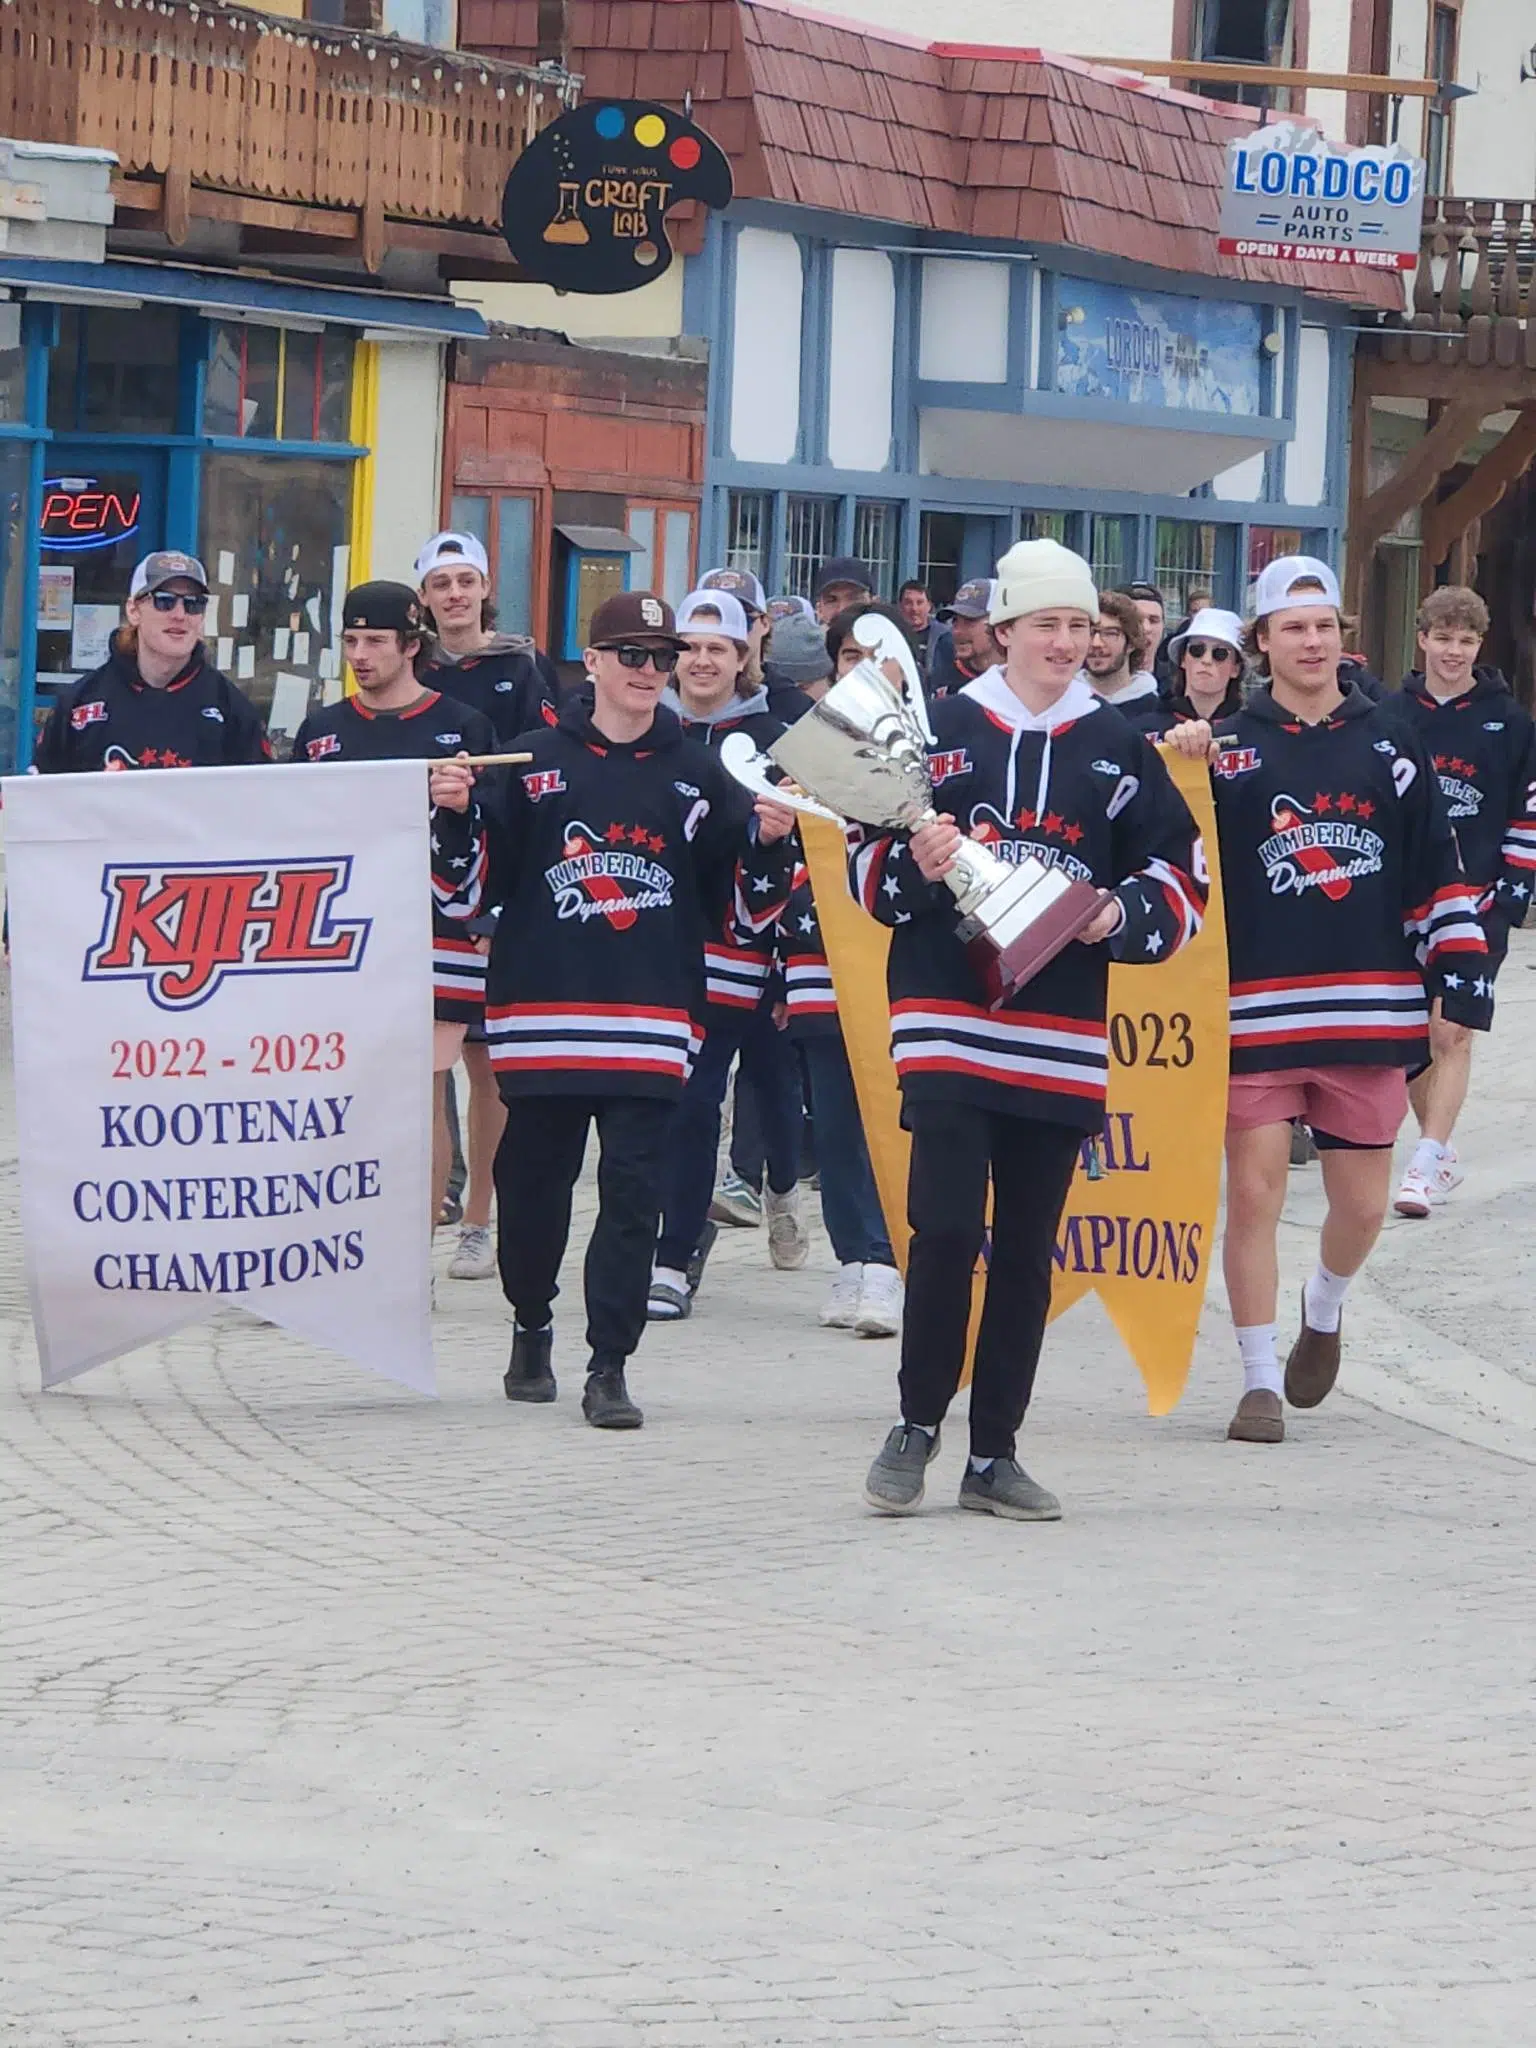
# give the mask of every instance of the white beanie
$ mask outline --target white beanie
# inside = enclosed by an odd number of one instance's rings
[[[1031,613],[1059,607],[1084,611],[1093,619],[1099,614],[1099,598],[1089,564],[1082,557],[1049,538],[1017,542],[997,563],[997,576],[989,619],[994,626]]]

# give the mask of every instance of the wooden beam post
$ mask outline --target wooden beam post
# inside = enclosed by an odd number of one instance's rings
[[[1449,497],[1427,509],[1423,524],[1423,556],[1431,567],[1448,557],[1468,528],[1482,520],[1536,460],[1536,404],[1526,406],[1500,441],[1486,453],[1463,484]]]
[[[1390,480],[1356,506],[1347,535],[1351,591],[1361,594],[1376,544],[1411,510],[1429,496],[1441,475],[1456,463],[1465,445],[1479,427],[1484,413],[1480,403],[1448,403],[1424,437]]]

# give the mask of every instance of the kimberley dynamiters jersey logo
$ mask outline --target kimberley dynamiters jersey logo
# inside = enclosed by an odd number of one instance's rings
[[[101,938],[85,955],[81,977],[86,981],[143,980],[155,1005],[177,1013],[203,1004],[228,975],[356,971],[361,965],[372,920],[339,920],[334,913],[351,880],[351,856],[290,861],[157,866],[145,864],[107,865],[101,879],[107,906]]]
[[[670,871],[651,857],[666,851],[666,839],[638,825],[611,824],[600,834],[577,820],[567,828],[563,859],[545,870],[545,880],[554,896],[557,918],[586,920],[603,917],[612,930],[626,930],[634,925],[641,911],[671,908],[673,881]]]
[[[1287,795],[1278,793],[1270,802],[1274,834],[1259,845],[1258,853],[1275,896],[1320,889],[1328,901],[1341,901],[1351,893],[1353,879],[1380,872],[1385,842],[1359,821],[1374,816],[1374,803],[1347,793],[1337,796],[1319,792],[1310,807]]]

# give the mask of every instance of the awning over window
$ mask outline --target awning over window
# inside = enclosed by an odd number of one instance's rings
[[[556,524],[555,531],[582,553],[615,553],[638,554],[646,551],[642,544],[620,529],[598,525]]]
[[[214,317],[287,316],[424,339],[483,339],[488,331],[478,311],[452,301],[310,284],[128,259],[99,263],[32,261],[0,255],[0,286],[37,298],[107,304],[178,304]]]

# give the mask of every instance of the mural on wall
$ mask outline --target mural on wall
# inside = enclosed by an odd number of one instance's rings
[[[1261,414],[1264,310],[1255,305],[1139,291],[1063,277],[1057,283],[1058,327],[1056,390],[1075,396],[1204,413],[1255,416]]]

